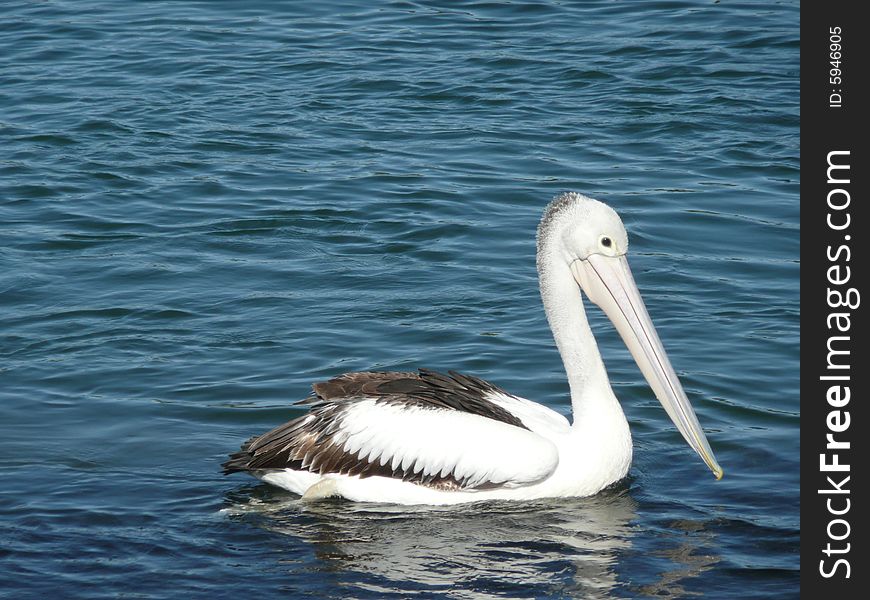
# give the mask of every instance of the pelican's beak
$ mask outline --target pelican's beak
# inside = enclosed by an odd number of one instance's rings
[[[691,405],[672,367],[649,316],[632,275],[625,255],[613,257],[594,254],[585,259],[578,259],[571,264],[571,270],[575,279],[590,300],[600,307],[614,324],[658,399],[689,445],[695,450],[718,479],[722,479],[723,471],[717,462]]]

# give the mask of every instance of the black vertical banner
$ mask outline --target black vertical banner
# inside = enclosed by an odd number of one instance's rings
[[[870,110],[866,81],[868,77],[870,24],[860,13],[865,5],[855,2],[835,1],[802,4],[801,27],[801,490],[801,591],[807,598],[866,598],[870,581],[870,533],[865,529],[869,482],[867,456],[870,451],[870,423],[867,408],[869,367],[865,303],[870,302],[865,284],[869,258],[866,239],[870,234],[867,156],[867,114]]]

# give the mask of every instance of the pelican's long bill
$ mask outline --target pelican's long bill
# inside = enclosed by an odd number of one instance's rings
[[[572,274],[589,299],[601,308],[613,323],[663,407],[690,446],[695,450],[719,480],[723,475],[723,471],[717,462],[691,405],[672,367],[646,309],[630,270],[626,256],[606,256],[599,254],[593,254],[584,259],[575,260],[571,265]]]

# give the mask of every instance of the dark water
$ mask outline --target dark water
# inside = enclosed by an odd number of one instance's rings
[[[494,2],[442,3],[119,2],[3,2],[0,17],[0,595],[41,598],[53,590],[68,598],[207,597],[639,597],[770,598],[796,596],[798,574],[799,15],[797,2]],[[303,507],[295,497],[244,477],[223,478],[218,463],[243,440],[301,412],[289,403],[306,395],[310,382],[355,369],[453,368],[483,376],[520,395],[567,410],[567,386],[540,305],[534,270],[534,230],[541,210],[555,192],[579,190],[616,206],[630,230],[634,276],[727,476],[717,484],[672,427],[613,330],[598,311],[591,315],[616,389],[632,426],[636,449],[631,475],[622,485],[595,498],[435,509],[327,503]]]

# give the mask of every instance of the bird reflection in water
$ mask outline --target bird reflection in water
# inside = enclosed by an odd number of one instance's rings
[[[228,494],[223,512],[233,520],[247,523],[293,539],[292,554],[297,557],[300,546],[310,548],[315,558],[313,567],[293,560],[293,569],[306,568],[328,573],[347,593],[355,586],[370,592],[397,593],[459,593],[463,597],[504,596],[602,598],[617,595],[687,596],[683,583],[711,567],[719,558],[699,551],[699,546],[710,547],[712,533],[703,531],[703,523],[695,522],[684,528],[677,524],[660,538],[662,545],[652,552],[656,573],[621,573],[623,558],[640,567],[632,545],[637,506],[626,482],[592,497],[522,502],[485,502],[453,507],[412,507],[381,504],[351,503],[340,500],[304,503],[296,496],[263,485],[244,487]]]

